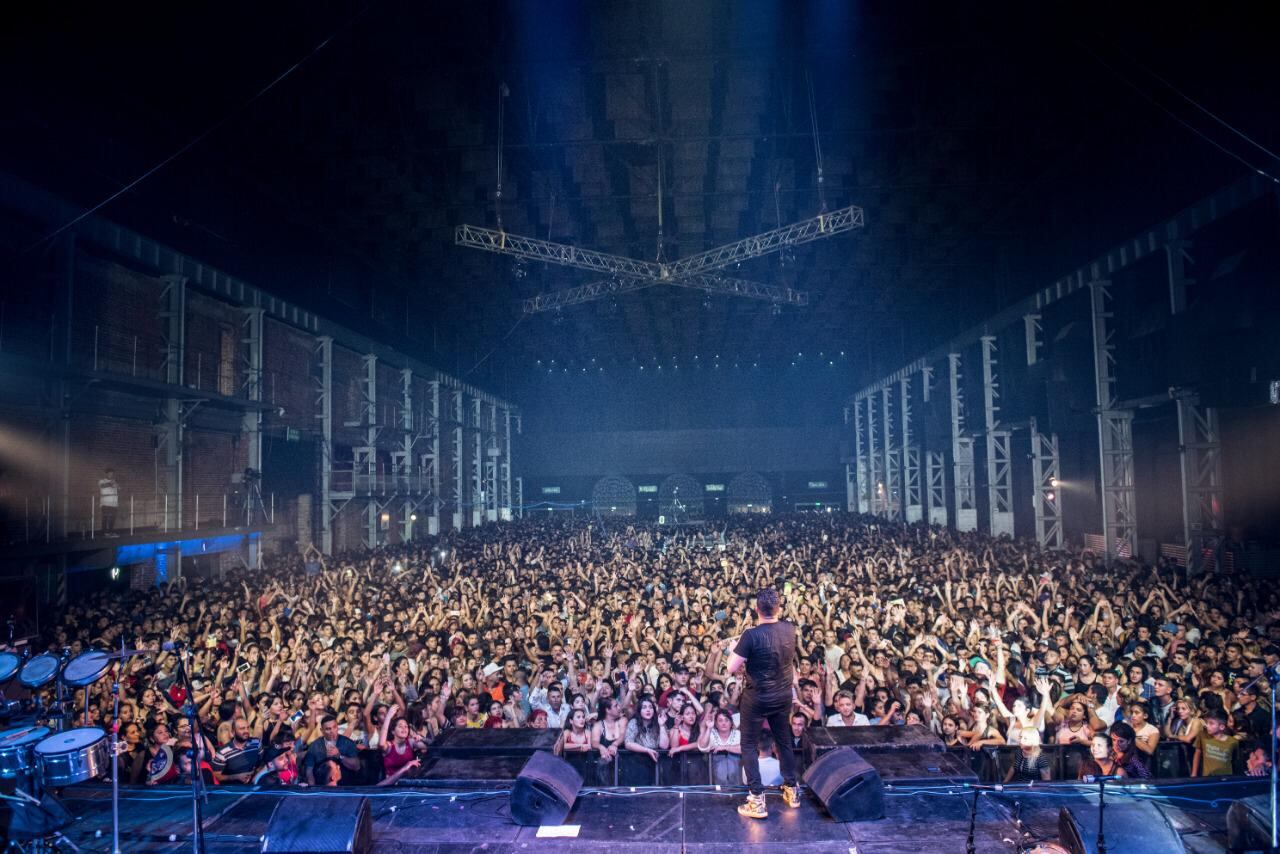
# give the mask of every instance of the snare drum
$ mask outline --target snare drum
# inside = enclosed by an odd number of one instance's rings
[[[37,743],[47,737],[51,731],[48,727],[40,726],[38,727],[21,727],[0,732],[0,778],[11,779],[34,769],[33,749]]]
[[[30,689],[38,689],[52,681],[57,675],[61,662],[59,656],[46,652],[35,656],[28,660],[22,667],[19,674],[19,683]]]
[[[47,737],[35,746],[35,753],[43,783],[52,787],[64,786],[86,781],[105,774],[110,767],[110,752],[105,732],[100,728],[82,727],[64,731]]]
[[[16,675],[22,664],[22,657],[10,651],[4,651],[0,653],[0,684],[6,683]]]
[[[108,653],[98,650],[88,650],[72,658],[63,669],[62,678],[63,683],[69,686],[78,688],[88,686],[94,683],[104,675],[111,666],[112,660]]]

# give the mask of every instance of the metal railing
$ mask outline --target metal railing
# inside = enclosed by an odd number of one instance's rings
[[[1017,745],[987,746],[978,751],[967,748],[952,748],[949,752],[966,763],[982,782],[1003,782],[1021,749]],[[1152,756],[1142,758],[1155,779],[1185,777],[1190,776],[1191,760],[1190,746],[1171,741],[1161,741]],[[1080,766],[1089,756],[1089,748],[1083,745],[1043,745],[1041,751],[1051,759],[1051,780],[1078,780]]]
[[[260,502],[257,492],[248,498],[244,493],[221,492],[189,494],[181,498],[162,493],[126,494],[118,496],[115,508],[104,506],[98,493],[68,497],[65,506],[61,495],[26,496],[8,501],[0,518],[0,544],[52,543],[67,540],[95,540],[154,533],[187,532],[275,523],[276,499],[275,493],[262,493]]]

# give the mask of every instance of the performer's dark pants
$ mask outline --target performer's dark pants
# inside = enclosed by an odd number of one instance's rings
[[[748,788],[752,794],[761,794],[763,790],[760,771],[758,746],[763,722],[768,721],[773,737],[784,785],[796,786],[796,763],[790,737],[790,720],[793,700],[789,694],[777,700],[762,701],[748,691],[742,697],[740,708],[740,738],[742,763],[745,770]]]

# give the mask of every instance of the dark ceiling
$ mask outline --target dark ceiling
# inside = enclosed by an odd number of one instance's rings
[[[1271,169],[1278,164],[1196,109],[1191,98],[1276,151],[1279,84],[1274,49],[1250,7],[1133,7],[1032,4],[772,2],[702,1],[436,4],[375,0],[366,4],[297,3],[99,7],[78,15],[51,6],[9,29],[0,164],[88,205],[100,201],[195,138],[199,142],[103,210],[262,284],[363,325],[410,337],[422,356],[516,397],[548,365],[636,370],[639,365],[723,358],[780,365],[798,350],[844,352],[835,382],[844,392],[907,359],[1245,170],[1216,143]],[[807,290],[811,304],[776,314],[764,303],[658,288],[521,320],[519,298],[591,280],[583,273],[534,265],[517,278],[509,259],[454,247],[451,232],[460,222],[496,226],[576,245],[652,259],[658,250],[658,175],[663,175],[664,256],[671,259],[817,213],[823,206],[861,205],[865,229],[742,265],[732,275]],[[497,201],[500,99],[503,103],[501,202]],[[823,193],[817,187],[815,123],[823,166]],[[253,95],[301,59],[302,64],[259,97]]]

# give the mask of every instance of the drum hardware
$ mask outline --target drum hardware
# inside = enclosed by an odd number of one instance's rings
[[[203,819],[204,782],[200,769],[204,751],[203,729],[200,724],[198,709],[195,702],[195,693],[189,672],[188,651],[185,644],[174,640],[173,649],[177,654],[176,676],[186,693],[183,709],[184,716],[188,719],[193,736],[192,751],[192,769],[191,778],[193,805],[193,826],[192,840],[194,854],[205,854]]]
[[[111,735],[112,771],[111,777],[112,785],[112,854],[120,854],[119,839],[119,780],[120,766],[118,757],[120,752],[119,731],[120,679],[121,667],[116,666],[111,691],[113,706],[113,711]],[[122,638],[122,651],[124,642]]]
[[[13,795],[0,794],[0,799],[10,802],[9,844],[19,851],[34,852],[58,851],[64,848],[77,852],[81,850],[59,831],[74,821],[71,814],[54,795],[47,793],[37,797],[18,788]],[[25,840],[28,844],[24,845],[20,840]]]

